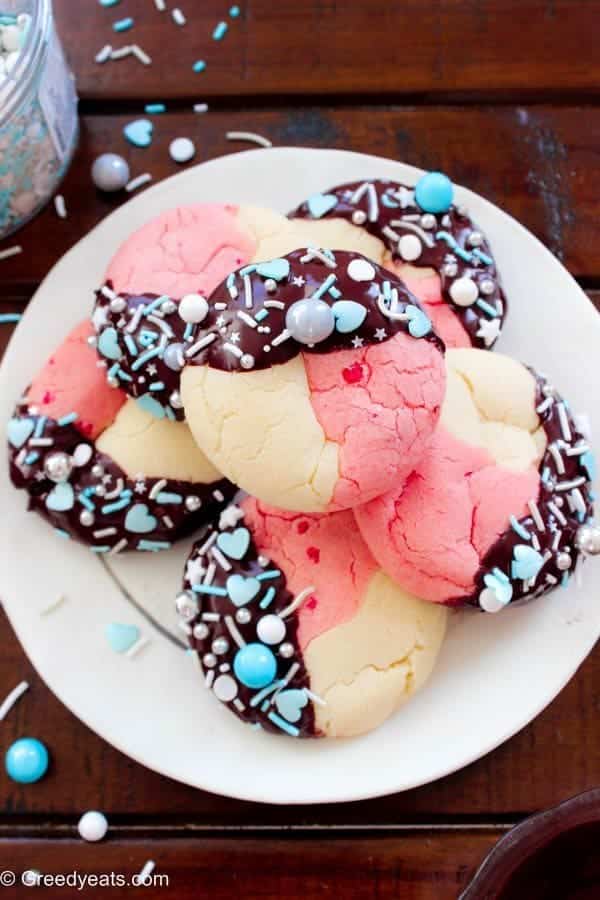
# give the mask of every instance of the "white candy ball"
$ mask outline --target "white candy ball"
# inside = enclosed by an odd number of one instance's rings
[[[101,190],[108,192],[117,191],[123,189],[130,180],[130,171],[128,163],[122,157],[117,154],[111,153],[106,153],[96,158],[91,169],[92,179],[95,185]]]
[[[416,235],[408,234],[401,237],[398,246],[398,250],[403,260],[404,260],[409,262],[418,259],[422,252],[422,247],[421,242]]]
[[[207,316],[209,309],[207,299],[199,294],[187,294],[181,300],[179,306],[179,316],[187,323],[191,323],[196,324],[202,322]]]
[[[491,589],[486,587],[481,592],[479,596],[479,603],[482,610],[488,613],[496,613],[500,611],[504,608],[504,604],[499,600],[495,592]]]
[[[472,305],[477,299],[479,294],[478,287],[475,281],[468,277],[462,277],[454,281],[450,288],[449,292],[452,299],[456,304],[462,307],[467,307]]]
[[[213,690],[217,698],[223,702],[231,702],[237,695],[238,690],[236,682],[230,675],[219,675],[216,679],[213,685]]]
[[[2,30],[2,48],[8,53],[19,50],[21,46],[21,36],[19,28],[15,25],[7,25]]]
[[[172,159],[178,163],[184,163],[190,161],[194,156],[196,151],[194,143],[188,138],[181,137],[173,140],[169,147],[169,153]]]
[[[258,637],[263,643],[272,645],[280,643],[285,636],[286,630],[284,621],[278,616],[273,614],[269,614],[261,618],[257,624],[257,633]]]
[[[106,835],[108,828],[108,822],[105,816],[99,811],[88,811],[80,819],[78,825],[78,830],[80,835],[85,841],[94,842],[102,840]]]

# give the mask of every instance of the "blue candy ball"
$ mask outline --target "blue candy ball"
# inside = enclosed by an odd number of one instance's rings
[[[48,769],[49,759],[48,752],[44,744],[34,738],[25,737],[18,740],[11,745],[6,753],[5,762],[6,770],[10,778],[19,783],[34,783],[43,777]]]
[[[453,200],[453,187],[452,183],[448,177],[442,173],[438,172],[430,172],[421,177],[417,183],[415,189],[415,200],[422,210],[426,212],[435,214],[445,212],[450,208]]]
[[[276,675],[277,665],[273,652],[266,646],[260,643],[251,643],[241,648],[237,653],[234,660],[234,672],[238,680],[247,687],[254,689],[260,689],[271,683]]]
[[[108,192],[118,191],[124,188],[130,179],[130,172],[129,165],[123,157],[113,153],[106,153],[97,157],[92,166],[91,173],[94,184],[101,190]]]

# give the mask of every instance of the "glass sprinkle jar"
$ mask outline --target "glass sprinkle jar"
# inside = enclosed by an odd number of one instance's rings
[[[52,197],[71,160],[78,138],[77,99],[73,76],[68,68],[54,27],[51,0],[0,0],[0,32],[19,16],[26,14],[31,19],[23,36],[21,49],[9,71],[0,72],[0,240],[25,223]]]

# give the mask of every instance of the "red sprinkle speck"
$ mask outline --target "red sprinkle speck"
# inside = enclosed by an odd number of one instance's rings
[[[303,520],[297,523],[297,530],[298,534],[304,534],[309,528],[309,524],[307,521]]]
[[[363,374],[363,370],[361,365],[358,361],[342,370],[342,374],[345,381],[349,384],[353,384],[362,380]]]
[[[316,564],[320,562],[320,552],[319,548],[313,546],[309,546],[306,551],[307,556],[312,562]]]

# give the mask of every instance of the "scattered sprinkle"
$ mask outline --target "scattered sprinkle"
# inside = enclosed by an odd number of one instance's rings
[[[23,252],[21,245],[15,245],[0,251],[0,260],[3,260],[19,254]]]
[[[40,611],[40,615],[43,616],[47,615],[57,610],[65,601],[64,595],[59,595],[57,599],[51,602],[48,606],[44,608]]]
[[[196,73],[201,73],[205,71],[206,67],[206,62],[200,59],[193,63],[192,69]]]
[[[150,639],[147,637],[142,637],[137,641],[126,651],[125,656],[130,659],[136,656],[143,649],[150,643]]]
[[[87,811],[80,819],[78,825],[78,831],[82,839],[89,842],[94,842],[102,840],[105,836],[108,830],[108,822],[105,816],[99,811]]]
[[[119,0],[99,0],[100,5],[103,7],[107,8],[115,6],[121,1]]]
[[[152,175],[146,172],[136,177],[129,181],[125,187],[126,192],[132,192],[151,181],[152,179]]]
[[[263,136],[256,133],[243,131],[231,131],[226,133],[227,140],[234,141],[244,141],[256,144],[262,147],[268,148],[272,147],[272,142]]]
[[[199,103],[194,105],[193,110],[194,112],[199,114],[206,113],[208,110],[208,104],[206,103]]]
[[[0,314],[0,324],[11,324],[19,322],[22,318],[22,314],[18,313],[8,313],[4,314]]]
[[[112,50],[110,58],[112,60],[117,60],[122,59],[132,54],[134,48],[130,45],[124,45],[123,47]]]
[[[229,13],[229,14],[231,18],[235,18],[239,17],[240,13],[240,7],[236,5],[235,5],[230,8]]]
[[[67,218],[67,211],[65,202],[63,194],[57,194],[54,198],[54,204],[56,212],[59,218],[63,219]]]
[[[222,40],[226,33],[228,29],[228,25],[224,20],[218,23],[213,32],[213,40],[218,41]]]
[[[113,23],[113,30],[118,33],[121,33],[129,30],[133,27],[134,23],[134,19],[131,17],[127,17]]]
[[[130,47],[131,52],[135,55],[138,60],[145,65],[151,65],[152,61],[151,57],[139,46],[139,45],[135,44]]]
[[[155,5],[157,10],[160,12],[165,12],[166,8],[165,0],[154,0]]]
[[[138,875],[137,880],[137,884],[145,885],[147,880],[155,869],[155,862],[152,860],[148,860],[144,865]]]
[[[19,699],[29,688],[29,684],[25,681],[21,681],[5,698],[0,705],[0,721],[2,721]]]
[[[174,22],[179,26],[184,26],[186,23],[186,18],[182,11],[178,8],[174,8],[172,11],[172,17]]]
[[[161,103],[150,103],[145,105],[145,114],[160,114],[165,112],[166,108],[165,104]]]
[[[111,57],[112,51],[112,47],[110,44],[106,44],[95,56],[95,62],[101,64],[106,62]]]
[[[173,140],[170,144],[169,149],[169,153],[173,161],[181,164],[190,161],[195,155],[196,151],[195,146],[192,140],[186,137],[180,137]]]

